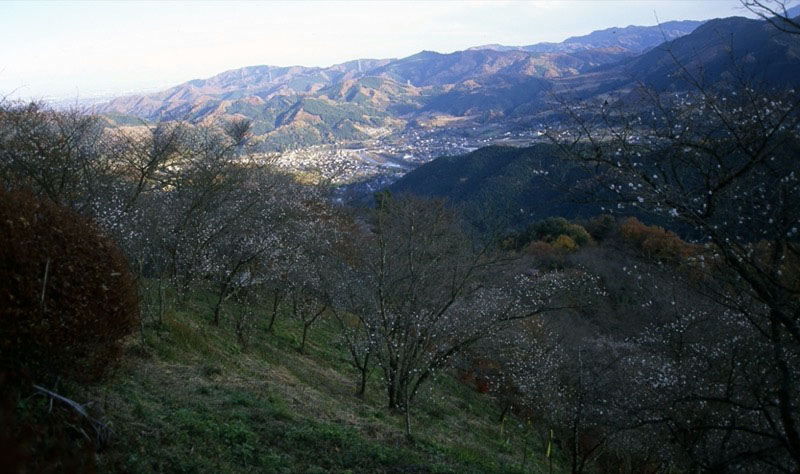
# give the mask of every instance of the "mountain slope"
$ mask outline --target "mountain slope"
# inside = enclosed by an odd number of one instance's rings
[[[527,148],[489,146],[464,155],[441,157],[412,170],[388,188],[393,193],[445,198],[453,203],[464,207],[467,215],[480,216],[503,216],[511,226],[521,226],[550,216],[561,216],[571,218],[597,214],[601,211],[598,205],[589,206],[578,203],[567,191],[570,186],[585,176],[579,169],[568,169],[558,158],[558,148],[549,144],[538,144]]]
[[[396,60],[361,59],[325,68],[256,66],[228,71],[208,79],[191,81],[160,93],[116,99],[95,109],[118,123],[130,123],[132,115],[148,120],[184,120],[207,123],[239,117],[251,118],[259,142],[273,149],[343,141],[361,141],[374,137],[396,136],[423,123],[442,128],[454,117],[471,122],[461,129],[490,125],[500,129],[516,126],[528,127],[538,114],[558,106],[552,93],[565,92],[584,99],[603,94],[629,91],[641,83],[659,89],[686,89],[688,84],[681,80],[682,68],[707,85],[739,78],[752,84],[764,83],[767,87],[800,85],[800,35],[780,34],[765,21],[734,17],[704,22],[669,22],[657,27],[631,27],[602,30],[559,43],[526,47],[531,51],[476,49],[445,54],[427,51]],[[654,47],[664,37],[675,39]],[[440,115],[446,120],[433,120]]]
[[[479,114],[498,112],[503,116],[520,103],[538,102],[539,93],[547,87],[535,79],[577,75],[599,65],[612,63],[629,55],[621,49],[608,48],[594,51],[583,51],[573,54],[536,54],[518,51],[461,51],[448,54],[424,52],[398,60],[360,60],[325,68],[255,66],[226,72],[205,80],[194,80],[162,92],[145,96],[120,98],[95,108],[111,118],[137,116],[147,120],[187,120],[191,122],[209,122],[242,116],[252,120],[255,133],[274,147],[296,146],[337,141],[361,140],[386,131],[401,131],[416,113]]]
[[[272,333],[266,331],[267,318],[256,318],[248,345],[243,348],[231,323],[211,328],[206,295],[194,295],[185,302],[169,306],[158,329],[148,325],[142,339],[131,340],[121,366],[111,380],[101,385],[81,387],[65,394],[77,400],[93,401],[92,408],[106,406],[104,421],[114,428],[109,443],[96,457],[98,472],[149,473],[153,472],[284,473],[342,472],[363,473],[525,473],[520,464],[525,449],[529,467],[544,473],[544,452],[527,446],[529,433],[512,415],[499,437],[500,406],[448,373],[432,381],[424,400],[413,407],[415,442],[405,441],[402,415],[387,409],[376,371],[371,375],[364,400],[355,396],[358,376],[347,363],[347,353],[339,344],[340,330],[332,318],[323,318],[312,330],[305,355],[296,350],[301,324],[289,316],[290,308],[283,308]],[[555,461],[556,472],[564,472],[563,453],[558,449]],[[42,398],[41,412],[48,411]],[[267,315],[269,307],[258,308]]]
[[[117,98],[97,109],[102,113],[112,112],[132,114],[143,118],[154,119],[168,115],[171,110],[205,100],[237,100],[245,98],[267,100],[276,96],[282,96],[313,92],[326,86],[364,75],[362,71],[374,68],[389,62],[389,60],[360,59],[324,68],[296,66],[288,67],[264,66],[251,66],[224,72],[207,79],[196,79],[155,94]]]
[[[95,107],[96,112],[108,115],[112,121],[131,122],[131,116],[153,121],[182,119],[198,122],[244,116],[253,120],[257,134],[283,141],[282,135],[295,136],[293,132],[277,130],[290,125],[275,120],[291,114],[301,96],[322,96],[332,107],[371,106],[360,113],[364,121],[380,127],[398,127],[398,123],[387,122],[381,113],[375,115],[375,109],[380,109],[395,118],[419,111],[428,113],[442,103],[444,112],[455,110],[473,111],[473,106],[452,106],[450,97],[435,99],[455,86],[460,88],[455,95],[461,97],[467,89],[490,87],[485,99],[469,98],[470,103],[497,103],[493,96],[513,97],[516,93],[496,89],[519,87],[526,77],[548,78],[569,77],[584,73],[598,66],[610,64],[628,57],[641,48],[632,45],[639,27],[619,29],[627,33],[617,36],[608,30],[593,33],[585,37],[571,38],[550,48],[530,48],[526,51],[462,51],[446,54],[425,51],[400,60],[378,59],[360,59],[324,68],[296,66],[287,67],[267,66],[253,66],[224,72],[210,78],[193,80],[161,92],[142,96],[121,97]],[[323,115],[320,122],[295,115],[291,126],[299,130],[312,141],[325,139],[337,125]],[[499,74],[507,77],[518,76],[504,85],[502,81],[487,81],[486,77]],[[377,78],[385,81],[377,89],[362,81],[368,78]],[[333,132],[334,139],[347,138]],[[325,131],[319,128],[319,123],[327,124]],[[507,109],[514,107],[506,104],[501,107]],[[523,94],[527,101],[532,94]]]
[[[708,86],[726,82],[732,87],[741,87],[743,82],[753,87],[795,87],[800,85],[800,35],[788,35],[779,32],[767,22],[739,17],[731,17],[708,21],[691,33],[660,45],[638,56],[613,64],[601,66],[585,74],[557,79],[553,84],[558,90],[577,93],[584,98],[611,92],[625,92],[642,85],[661,91],[668,90],[685,90],[693,88],[692,81]]]
[[[641,53],[664,42],[689,34],[705,22],[701,21],[684,20],[686,21],[672,21],[653,26],[638,26],[632,25],[622,28],[616,27],[595,31],[587,35],[568,38],[560,43],[543,42],[524,46],[507,46],[494,44],[475,47],[469,49],[488,49],[502,51],[520,50],[529,52],[544,53],[572,52],[602,48],[620,48],[635,54]]]
[[[723,80],[728,80],[739,74],[754,85],[763,82],[770,86],[800,85],[800,35],[777,34],[775,28],[765,22],[738,17],[732,17],[708,22],[689,35],[664,44],[629,62],[625,67],[637,78],[660,89],[671,87],[681,87],[676,69],[676,61],[690,73],[708,85]]]

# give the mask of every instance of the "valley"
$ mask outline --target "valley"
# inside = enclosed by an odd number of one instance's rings
[[[388,474],[795,473],[800,469],[800,84],[800,8],[794,1],[732,0],[747,17],[717,15],[721,2],[658,2],[675,14],[653,26],[615,25],[646,2],[608,2],[416,2],[253,2],[147,3],[156,15],[140,21],[142,3],[75,5],[75,10],[114,26],[99,43],[103,22],[87,26],[89,42],[82,45],[73,26],[64,42],[43,40],[29,51],[98,54],[133,76],[194,61],[226,65],[166,89],[96,101],[89,95],[85,108],[0,96],[0,469],[15,474],[35,472]],[[36,11],[41,39],[71,17],[57,4],[33,4],[13,6],[12,11]],[[131,52],[150,37],[160,39],[138,59]],[[565,41],[542,42],[552,25]],[[415,49],[382,48],[412,38]],[[291,54],[318,66],[286,65]],[[99,73],[82,54],[77,62],[90,74]],[[21,64],[25,49],[8,41]]]
[[[416,167],[439,157],[457,155],[471,152],[483,147],[495,145],[514,146],[527,146],[541,139],[541,132],[532,130],[506,131],[495,137],[493,128],[467,127],[459,133],[452,128],[442,129],[414,129],[398,135],[360,142],[347,142],[340,144],[328,144],[314,145],[285,151],[279,154],[255,153],[254,157],[265,159],[273,155],[275,165],[290,172],[295,172],[314,182],[324,182],[335,187],[351,185],[365,186],[370,193],[380,189]],[[483,138],[488,132],[490,138]]]
[[[633,91],[642,85],[682,92],[692,85],[679,77],[668,79],[679,63],[687,74],[701,73],[708,84],[731,80],[726,64],[729,58],[747,58],[738,74],[775,84],[800,86],[799,76],[787,73],[797,68],[798,42],[777,41],[760,22],[739,17],[705,22],[671,22],[655,27],[632,27],[604,30],[559,42],[516,47],[490,45],[447,54],[425,51],[402,59],[359,59],[324,68],[300,67],[253,66],[225,72],[211,78],[194,80],[159,93],[119,98],[92,107],[92,112],[104,114],[110,125],[146,127],[153,123],[177,121],[198,126],[244,119],[251,123],[250,151],[260,157],[274,156],[277,166],[303,175],[303,179],[347,187],[338,194],[350,194],[355,188],[370,194],[415,167],[437,157],[463,154],[488,145],[528,146],[539,141],[545,128],[561,124],[565,105],[639,100]],[[694,55],[698,45],[706,49],[702,59]],[[721,39],[728,36],[735,38],[733,44]]]

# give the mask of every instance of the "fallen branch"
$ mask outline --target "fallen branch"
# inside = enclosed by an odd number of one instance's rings
[[[42,394],[51,398],[51,402],[55,400],[61,401],[70,407],[90,423],[95,432],[95,444],[100,447],[106,444],[111,434],[111,430],[109,426],[101,421],[94,418],[86,411],[85,406],[77,402],[45,388],[34,384],[33,388]],[[90,441],[91,440],[84,430],[75,428],[80,432]]]

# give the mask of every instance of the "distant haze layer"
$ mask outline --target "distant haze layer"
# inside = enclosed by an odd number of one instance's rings
[[[326,66],[357,58],[399,58],[427,49],[445,53],[485,44],[523,45],[546,41],[561,41],[565,38],[613,26],[648,25],[675,20],[698,20],[735,15],[749,16],[737,0],[709,0],[701,2],[634,1],[446,2],[199,2],[1,2],[0,12],[0,97],[26,99],[83,99],[159,89],[192,79],[208,77],[225,70],[256,64]]]

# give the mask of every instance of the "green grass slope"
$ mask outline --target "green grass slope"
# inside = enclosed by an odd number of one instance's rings
[[[512,473],[547,472],[542,436],[547,427],[528,427],[510,418],[500,427],[500,411],[492,401],[452,375],[443,374],[424,392],[412,410],[413,441],[405,440],[402,415],[387,410],[377,371],[373,372],[365,400],[355,397],[357,374],[347,363],[345,350],[336,345],[337,333],[333,321],[323,321],[313,329],[304,355],[297,350],[301,326],[286,315],[279,316],[274,333],[266,332],[266,308],[250,330],[249,345],[241,348],[230,320],[214,328],[205,299],[197,296],[184,303],[170,305],[159,325],[152,325],[130,342],[121,366],[111,380],[100,386],[72,390],[69,394],[82,402],[91,401],[114,432],[109,445],[97,455],[98,472],[133,472],[232,473],[237,472],[294,473],[334,472],[341,473]]]

